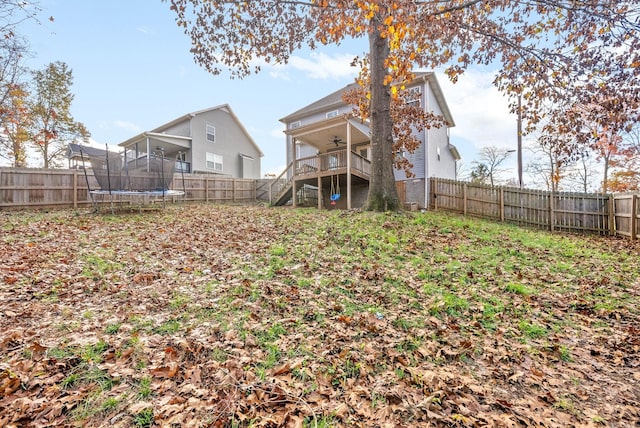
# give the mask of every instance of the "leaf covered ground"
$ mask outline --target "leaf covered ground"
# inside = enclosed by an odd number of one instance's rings
[[[500,427],[637,426],[640,420],[640,246],[632,241],[606,237],[554,235],[439,213],[387,214],[241,206],[189,205],[142,213],[99,214],[77,211],[0,213],[0,427],[76,426],[311,427]]]

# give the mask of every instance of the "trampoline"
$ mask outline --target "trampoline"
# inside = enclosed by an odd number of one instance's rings
[[[175,168],[175,160],[165,158],[163,150],[158,150],[159,153],[150,153],[136,159],[127,159],[127,152],[121,153],[108,152],[108,148],[104,157],[93,157],[89,158],[94,175],[100,189],[91,189],[85,167],[85,176],[94,211],[99,211],[101,206],[108,205],[113,210],[116,205],[122,205],[137,206],[139,210],[144,206],[148,206],[159,200],[164,204],[167,197],[183,196],[186,192],[171,189]],[[81,157],[84,162],[84,155],[81,150]]]

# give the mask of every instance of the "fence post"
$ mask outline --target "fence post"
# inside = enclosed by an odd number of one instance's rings
[[[207,176],[205,176],[205,202],[208,202],[209,200],[209,177]]]
[[[237,188],[236,185],[236,180],[234,179],[232,179],[232,188],[233,202],[235,203],[237,198],[236,197]]]
[[[433,193],[434,207],[434,211],[437,211],[438,208],[437,201],[438,203],[437,198],[438,182],[437,178],[433,178]]]
[[[463,213],[466,217],[467,213],[467,206],[468,192],[468,188],[466,182],[463,186]]]
[[[637,239],[637,225],[638,215],[637,210],[638,198],[636,194],[634,194],[633,196],[632,194],[631,213],[631,239],[633,240]]]
[[[77,210],[78,194],[77,171],[77,170],[78,169],[74,170],[73,171],[73,208]]]
[[[555,228],[555,201],[553,191],[549,193],[549,209],[550,213],[549,217],[550,225],[550,231],[553,232]]]
[[[499,198],[500,208],[499,206],[500,212],[500,218],[501,222],[504,222],[505,220],[504,201],[504,188],[500,188]]]
[[[613,195],[609,195],[608,200],[608,211],[609,209],[608,217],[608,221],[609,235],[612,235],[610,236],[616,235],[615,224],[615,219],[616,215],[615,210],[615,198]]]

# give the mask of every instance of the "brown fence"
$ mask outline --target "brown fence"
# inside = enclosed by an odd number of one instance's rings
[[[640,212],[638,205],[638,195],[585,194],[581,193],[553,192],[507,187],[495,187],[459,181],[431,178],[430,187],[432,209],[441,209],[458,212],[463,214],[502,221],[523,226],[558,231],[625,235],[635,240],[639,236]]]
[[[0,209],[24,208],[33,207],[78,207],[91,205],[92,201],[87,186],[88,179],[90,191],[99,189],[98,183],[89,169],[86,179],[83,170],[34,169],[26,168],[0,168]],[[170,202],[185,201],[240,202],[256,200],[256,181],[249,179],[236,179],[211,175],[187,174],[174,174],[172,189],[185,191],[185,196],[167,198]]]

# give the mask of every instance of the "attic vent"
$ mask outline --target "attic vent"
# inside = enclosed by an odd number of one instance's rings
[[[336,117],[338,116],[339,112],[338,110],[334,110],[326,113],[326,117],[327,119],[331,118]]]
[[[300,127],[301,125],[301,121],[295,121],[297,122],[293,122],[289,125],[289,129],[295,129]]]

